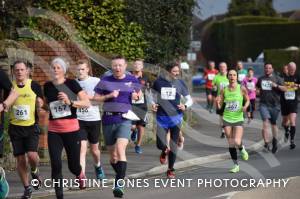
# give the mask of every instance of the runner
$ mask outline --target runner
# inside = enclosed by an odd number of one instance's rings
[[[272,153],[276,153],[277,149],[277,135],[278,129],[276,123],[280,109],[280,95],[281,91],[286,91],[286,89],[283,85],[283,80],[279,77],[273,74],[273,69],[272,64],[266,62],[264,69],[265,75],[258,79],[257,87],[258,93],[260,96],[260,100],[259,109],[261,117],[263,121],[262,135],[265,143],[264,147],[265,147],[266,151],[271,150],[269,145],[270,141],[268,134],[269,123],[271,123],[272,133]]]
[[[287,88],[286,92],[282,93],[281,98],[281,108],[283,119],[283,126],[285,130],[285,139],[286,143],[290,136],[290,149],[294,149],[296,146],[294,142],[294,139],[296,131],[296,123],[298,104],[298,98],[297,100],[299,85],[300,87],[300,79],[299,75],[296,74],[296,65],[293,61],[288,64],[288,72],[287,76],[284,77],[284,84]]]
[[[247,90],[248,96],[250,100],[250,103],[247,109],[248,124],[249,123],[253,120],[254,116],[254,114],[253,114],[256,108],[255,104],[256,100],[256,89],[257,79],[258,78],[254,77],[254,72],[253,68],[249,68],[248,71],[248,75],[243,79],[242,84]]]
[[[213,110],[214,99],[216,96],[216,92],[213,91],[213,84],[212,82],[215,76],[218,72],[219,71],[215,69],[215,62],[213,61],[209,61],[208,64],[208,69],[205,69],[204,73],[204,77],[206,80],[205,89],[206,87],[207,104],[207,108],[212,114]]]
[[[157,128],[157,148],[161,151],[160,160],[161,164],[166,164],[168,159],[168,163],[167,178],[175,178],[174,164],[176,160],[177,150],[177,145],[182,121],[183,117],[183,112],[193,104],[192,99],[188,92],[188,89],[185,84],[182,80],[178,79],[180,74],[180,69],[179,64],[175,63],[171,63],[166,65],[166,69],[168,73],[164,76],[159,76],[157,80],[153,83],[153,90],[158,93],[156,103],[152,101],[152,109],[156,112]],[[168,144],[166,140],[166,136],[169,130],[170,132],[170,148],[168,148]],[[185,104],[180,103],[181,94],[186,100]]]
[[[29,75],[29,69],[26,63],[22,61],[16,61],[13,65],[13,72],[15,79],[12,84],[15,90],[19,96],[12,106],[9,115],[10,120],[9,125],[8,133],[13,147],[13,153],[16,158],[17,162],[17,169],[25,190],[22,198],[24,199],[31,198],[32,192],[29,181],[28,176],[27,169],[29,164],[31,168],[31,173],[32,179],[36,179],[39,184],[33,188],[37,190],[41,184],[38,167],[39,161],[39,157],[37,152],[38,148],[39,138],[39,131],[37,131],[35,126],[36,120],[36,112],[43,106],[42,93],[40,85],[30,79],[28,79]]]
[[[149,83],[148,79],[143,73],[143,60],[141,59],[136,59],[133,63],[133,70],[132,74],[138,79],[142,87],[142,97],[138,100],[137,101],[133,100],[132,101],[133,106],[132,107],[133,112],[141,119],[138,121],[133,121],[133,128],[131,136],[131,140],[135,142],[136,140],[135,151],[136,153],[141,154],[142,150],[141,146],[146,124],[146,115],[148,110],[147,105],[147,99],[146,94],[145,92],[147,83]]]
[[[76,113],[76,108],[89,107],[90,104],[86,93],[82,89],[76,80],[70,79],[65,77],[68,67],[67,61],[60,57],[56,57],[51,63],[51,69],[52,81],[45,82],[44,89],[45,97],[50,109],[48,132],[48,142],[51,165],[51,174],[52,178],[55,183],[55,192],[58,199],[63,199],[63,186],[62,163],[61,157],[63,148],[65,149],[67,156],[69,170],[75,175],[78,180],[80,190],[85,188],[85,180],[86,178],[82,170],[80,163],[80,143],[79,124]]]
[[[14,90],[12,85],[6,73],[1,69],[0,70],[0,80],[1,78],[0,85],[1,100],[0,107],[0,154],[0,158],[4,157],[3,156],[4,150],[4,117],[3,110],[7,112],[9,108],[14,102],[17,98],[18,97],[18,93]],[[5,173],[4,169],[0,166],[0,188],[1,186],[0,193],[0,198],[4,198],[8,195],[9,191],[9,186],[5,177]]]
[[[112,75],[104,76],[95,88],[95,94],[93,100],[100,102],[104,101],[103,108],[102,125],[104,137],[110,156],[110,162],[116,174],[113,193],[115,197],[123,198],[124,192],[124,188],[118,183],[120,179],[124,179],[126,175],[127,164],[126,153],[126,149],[130,136],[132,122],[128,119],[139,119],[131,110],[131,101],[140,99],[141,95],[139,82],[134,76],[125,74],[127,63],[125,57],[117,56],[112,59]],[[130,116],[132,113],[134,116]]]
[[[283,115],[283,113],[285,112],[281,111],[282,119],[281,125],[285,131],[285,135],[284,140],[286,143],[288,140],[289,133],[290,129],[289,118]],[[288,76],[288,64],[287,64],[282,67],[282,73],[281,71],[280,76],[282,79],[286,79]],[[281,110],[284,110],[284,93],[281,93],[280,102],[281,106]]]
[[[87,143],[89,142],[90,146],[90,150],[94,160],[94,165],[96,176],[96,178],[101,180],[105,178],[105,175],[102,167],[100,161],[99,139],[100,135],[100,111],[98,105],[93,105],[87,108],[77,108],[77,119],[79,120],[80,130],[81,144],[80,157],[80,161],[83,173],[85,173],[86,163]],[[85,92],[88,94],[89,99],[92,99],[94,95],[94,90],[95,86],[99,83],[100,79],[95,77],[90,76],[91,74],[91,68],[88,60],[79,60],[77,66],[77,81]]]
[[[213,82],[214,89],[217,93],[217,97],[218,96],[220,95],[220,91],[228,85],[229,83],[227,76],[227,65],[225,62],[221,62],[219,65],[219,70],[220,72],[214,77],[212,84]],[[217,107],[216,112],[220,117],[220,122],[221,136],[219,137],[224,138],[225,138],[225,134],[223,122],[222,115],[223,117],[223,110],[218,108]]]
[[[246,71],[243,67],[243,63],[240,61],[238,61],[237,64],[238,79],[238,84],[239,82],[240,84],[247,75],[247,69]]]
[[[220,110],[222,106],[224,106],[223,121],[226,137],[228,141],[229,147],[229,151],[232,159],[234,163],[234,167],[229,171],[233,173],[239,172],[239,167],[237,159],[237,154],[236,147],[238,147],[240,151],[243,160],[248,160],[248,154],[244,147],[242,143],[243,131],[243,123],[244,119],[243,114],[246,110],[249,104],[249,100],[246,88],[237,83],[237,77],[238,75],[236,70],[231,69],[228,73],[229,85],[222,89],[220,95],[217,99],[217,105]]]

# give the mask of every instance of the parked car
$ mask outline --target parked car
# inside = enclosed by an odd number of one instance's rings
[[[195,87],[204,85],[206,82],[206,80],[204,78],[204,68],[200,67],[202,68],[198,68],[196,73],[192,78],[192,85]]]

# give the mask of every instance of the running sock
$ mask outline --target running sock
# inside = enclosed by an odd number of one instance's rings
[[[290,129],[290,135],[291,141],[294,141],[294,139],[296,131],[296,127],[295,126],[291,126]]]
[[[127,163],[126,161],[118,161],[116,164],[116,171],[117,169],[115,180],[115,182],[116,184],[119,179],[124,179],[126,175]]]
[[[37,167],[35,168],[31,168],[31,173],[37,174],[36,173],[38,172],[38,168]]]
[[[117,172],[117,163],[114,163],[110,162],[111,165],[115,172],[116,174]]]
[[[234,164],[238,164],[237,159],[237,152],[235,147],[229,147],[229,151],[232,159],[234,163]]]
[[[173,168],[176,160],[177,155],[178,154],[174,153],[171,149],[168,155],[168,166],[169,168]]]
[[[285,130],[286,135],[289,131],[289,126],[283,125],[283,126]]]
[[[239,151],[243,150],[244,147],[242,143],[239,147]]]
[[[29,186],[24,186],[24,189],[27,190],[27,189],[31,189],[31,187]]]
[[[97,168],[101,166],[101,163],[99,162],[95,164],[95,168],[96,166]]]

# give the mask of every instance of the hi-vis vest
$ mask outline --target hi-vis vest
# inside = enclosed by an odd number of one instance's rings
[[[31,88],[31,84],[32,80],[28,79],[24,87],[20,88],[17,86],[16,81],[13,81],[12,83],[15,90],[19,95],[16,101],[15,102],[12,106],[10,112],[10,123],[14,125],[25,126],[30,126],[34,124],[35,122],[35,113],[36,99],[37,95],[35,94]]]

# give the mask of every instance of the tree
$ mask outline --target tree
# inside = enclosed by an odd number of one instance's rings
[[[195,0],[165,0],[161,1],[155,0],[125,0],[127,7],[126,15],[128,22],[136,22],[142,26],[144,31],[144,36],[148,44],[147,48],[145,50],[145,57],[147,62],[152,63],[160,63],[172,60],[180,55],[185,54],[190,42],[190,30],[192,19],[192,12],[195,5]]]
[[[229,5],[228,14],[226,15],[231,16],[244,16],[248,15],[259,16],[274,16],[276,15],[276,11],[274,9],[272,5],[272,0],[232,0],[230,4]]]

